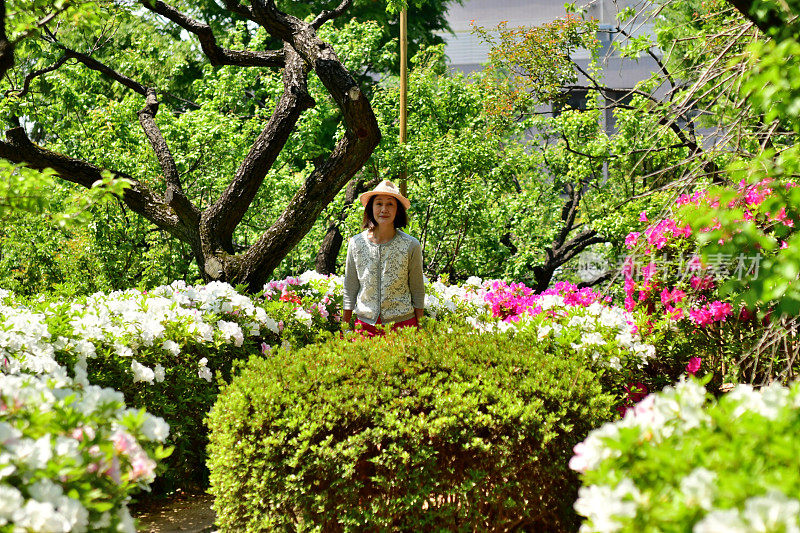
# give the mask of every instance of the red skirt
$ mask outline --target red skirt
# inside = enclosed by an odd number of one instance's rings
[[[371,325],[364,322],[359,319],[356,319],[355,326],[356,331],[360,332],[363,336],[370,337],[378,335],[384,335],[384,331],[376,329],[376,325],[382,324],[381,323],[380,317],[375,325]],[[420,327],[416,316],[412,318],[404,321],[392,323],[391,331],[406,327]]]

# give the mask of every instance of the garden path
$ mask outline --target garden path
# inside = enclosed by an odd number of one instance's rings
[[[202,492],[180,492],[166,500],[148,503],[132,509],[132,514],[138,521],[138,531],[150,533],[213,533],[215,514],[211,507],[213,501],[213,497]]]

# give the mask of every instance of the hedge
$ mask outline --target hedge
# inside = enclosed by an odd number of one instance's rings
[[[312,530],[476,530],[517,527],[543,531],[573,530],[579,521],[571,506],[577,494],[578,479],[567,467],[574,445],[611,416],[614,398],[603,392],[596,373],[588,369],[587,357],[576,351],[547,352],[532,333],[477,333],[469,327],[445,331],[445,326],[433,324],[423,331],[407,330],[376,339],[364,339],[352,334],[294,352],[278,351],[267,357],[254,357],[239,369],[239,375],[223,388],[209,416],[211,489],[221,531]]]

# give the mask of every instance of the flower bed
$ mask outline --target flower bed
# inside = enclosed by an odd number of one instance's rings
[[[227,284],[217,283],[194,287],[178,282],[146,292],[131,290],[67,300],[18,302],[8,292],[0,295],[0,370],[6,374],[71,375],[76,383],[111,387],[122,392],[129,405],[139,407],[164,418],[172,428],[169,444],[175,446],[165,476],[158,479],[158,491],[193,482],[204,483],[206,432],[203,419],[219,393],[215,373],[229,382],[234,362],[259,352],[268,354],[278,347],[296,349],[328,339],[341,328],[342,278],[308,272],[300,276],[266,283],[263,293],[253,298],[239,294]],[[629,313],[611,306],[599,294],[564,283],[538,296],[523,285],[471,278],[462,286],[450,286],[437,282],[428,284],[426,313],[440,321],[469,324],[477,331],[531,329],[553,353],[569,349],[583,354],[592,364],[624,374],[643,366],[654,349],[640,341]],[[620,389],[618,382],[608,390]]]
[[[743,226],[755,225],[777,235],[790,231],[795,222],[786,216],[784,208],[772,213],[766,200],[774,194],[771,182],[749,184],[743,181],[734,191],[699,192],[681,195],[675,203],[673,215],[651,223],[643,232],[631,232],[625,240],[630,253],[622,267],[625,278],[625,309],[647,315],[642,332],[654,345],[659,346],[658,366],[651,380],[658,387],[676,380],[692,357],[701,357],[705,371],[714,375],[711,385],[717,389],[726,381],[740,381],[761,384],[777,379],[787,380],[798,373],[785,353],[770,353],[759,362],[758,345],[763,339],[770,320],[764,317],[770,309],[746,308],[738,303],[736,297],[743,287],[765,283],[759,275],[759,264],[772,253],[767,246],[757,249],[736,249],[736,253],[703,254],[703,245],[710,240],[732,246]],[[706,228],[690,224],[702,212],[720,207],[722,201],[731,216],[741,216],[731,227],[740,227],[727,233],[715,218]],[[647,222],[646,214],[642,212],[642,221]]]
[[[698,381],[688,380],[648,396],[627,413],[622,420],[604,425],[590,433],[586,440],[576,446],[570,467],[582,474],[584,481],[574,508],[585,517],[581,532],[692,531],[696,533],[729,532],[787,532],[800,530],[800,445],[796,438],[800,425],[800,383],[788,388],[775,384],[758,391],[747,385],[741,385],[715,402]]]
[[[107,530],[133,532],[135,528],[126,505],[131,493],[139,489],[147,489],[154,477],[158,461],[168,454],[162,447],[169,433],[169,426],[161,419],[139,410],[127,409],[119,392],[90,385],[82,386],[57,372],[48,376],[0,374],[0,531],[42,531],[55,532]]]
[[[227,284],[215,283],[196,288],[176,282],[147,292],[128,290],[70,300],[34,301],[22,306],[6,293],[0,311],[2,319],[0,338],[0,370],[7,374],[64,375],[69,371],[77,384],[107,386],[122,392],[127,402],[164,418],[173,429],[169,443],[175,447],[165,477],[158,479],[163,490],[204,480],[206,431],[202,418],[215,400],[218,386],[213,379],[214,371],[229,377],[232,363],[255,351],[264,337],[278,338],[278,323],[250,298],[239,294]]]

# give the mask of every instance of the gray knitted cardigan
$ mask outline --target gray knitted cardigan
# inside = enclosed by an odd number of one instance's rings
[[[422,270],[422,252],[419,240],[399,230],[391,240],[382,244],[371,243],[367,237],[368,229],[351,238],[348,244],[344,283],[344,293],[343,306],[344,310],[353,310],[358,319],[366,323],[374,325],[380,317],[383,324],[407,320],[414,317],[414,308],[424,309],[425,292]]]

